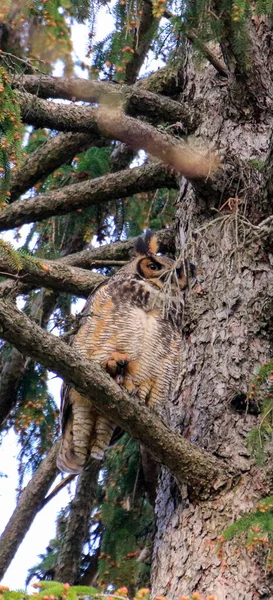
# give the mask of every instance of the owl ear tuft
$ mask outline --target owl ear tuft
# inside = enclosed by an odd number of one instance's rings
[[[147,229],[145,234],[144,237],[138,237],[135,244],[135,249],[137,254],[144,255],[156,254],[158,250],[159,245],[157,239],[156,234],[149,229]]]

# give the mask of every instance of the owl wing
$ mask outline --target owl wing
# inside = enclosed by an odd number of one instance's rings
[[[105,449],[109,444],[115,426],[113,422],[97,414],[90,401],[83,396],[70,386],[64,383],[61,392],[61,416],[62,438],[61,445],[57,461],[58,468],[63,472],[78,473],[83,469],[90,455],[99,460],[103,458]],[[109,336],[109,324],[111,320],[111,300],[107,291],[107,285],[103,284],[89,297],[83,311],[81,324],[78,331],[72,341],[72,345],[85,359],[94,360],[104,366],[107,362],[108,357],[115,345],[115,335]],[[103,340],[108,341],[108,345],[103,350]]]

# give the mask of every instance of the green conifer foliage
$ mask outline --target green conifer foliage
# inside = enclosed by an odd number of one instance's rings
[[[21,159],[21,139],[23,130],[21,122],[19,105],[16,96],[16,92],[11,88],[9,75],[7,70],[1,63],[1,54],[0,57],[0,210],[6,206],[10,194],[9,190],[10,178],[10,165],[17,166]]]
[[[106,587],[111,584],[116,588],[125,584],[133,593],[139,587],[145,585],[149,582],[149,569],[151,542],[153,531],[153,511],[145,494],[142,478],[139,445],[125,434],[116,445],[108,450],[104,466],[101,487],[102,502],[98,502],[98,509],[95,514],[95,518],[100,520],[102,527],[101,552],[99,558],[99,581],[101,585]],[[141,552],[147,547],[145,562],[141,558]]]
[[[258,465],[262,465],[265,461],[267,444],[272,440],[273,406],[273,359],[267,363],[264,363],[259,369],[252,383],[249,393],[249,400],[255,400],[260,407],[261,413],[257,427],[253,428],[247,439],[248,445]]]
[[[19,476],[18,490],[22,489],[25,475],[34,473],[52,445],[56,438],[59,432],[58,417],[58,411],[54,398],[48,391],[47,383],[48,379],[48,373],[44,367],[31,361],[23,377],[18,393],[18,403],[10,415],[8,425],[13,426],[18,438],[21,448],[19,455],[19,464],[18,468]]]

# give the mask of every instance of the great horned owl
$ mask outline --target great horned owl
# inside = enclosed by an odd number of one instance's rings
[[[135,246],[137,256],[94,292],[87,301],[79,330],[73,339],[73,346],[85,358],[98,363],[123,386],[131,394],[135,395],[137,401],[145,403],[160,413],[172,386],[174,386],[178,369],[182,338],[181,325],[184,292],[187,288],[191,265],[186,261],[174,261],[168,257],[157,254],[158,246],[156,236],[149,229],[143,238],[138,238]],[[115,424],[97,413],[88,400],[71,387],[63,385],[61,413],[63,437],[57,463],[59,469],[66,472],[77,473],[83,469],[90,455],[97,459],[102,459],[105,451],[111,440]]]

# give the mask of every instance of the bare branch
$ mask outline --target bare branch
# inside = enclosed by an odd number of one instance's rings
[[[75,101],[82,101],[90,103],[97,103],[106,98],[111,98],[116,105],[122,105],[125,112],[131,116],[144,116],[157,123],[161,121],[170,123],[174,123],[178,121],[182,123],[186,133],[192,133],[197,126],[200,120],[200,116],[199,111],[188,104],[182,104],[165,96],[161,96],[141,87],[140,82],[135,86],[128,86],[124,85],[120,86],[114,85],[108,82],[86,80],[78,78],[55,78],[50,76],[40,75],[19,75],[14,78],[14,85],[23,91],[28,92],[42,98],[58,98]]]
[[[57,474],[56,459],[59,446],[58,441],[50,450],[46,458],[41,464],[28,484],[22,493],[17,506],[6,527],[0,539],[0,578],[1,580],[14,557],[19,547],[30,527],[37,513],[40,509],[45,496],[48,490],[52,484]]]
[[[40,99],[30,94],[18,92],[23,122],[40,127],[47,127],[64,131],[79,131],[96,135],[100,133],[106,138],[118,140],[125,143],[136,150],[142,149],[158,158],[188,178],[204,178],[214,173],[219,167],[219,158],[208,150],[198,150],[190,147],[165,132],[161,132],[151,125],[139,120],[126,116],[120,107],[121,103],[116,95],[103,98],[105,104],[97,108],[58,104]]]
[[[77,475],[75,474],[70,474],[67,476],[58,483],[54,488],[44,499],[39,510],[42,510],[53,498],[57,496],[59,492],[63,489],[77,477]]]
[[[102,275],[71,266],[59,260],[46,260],[42,259],[35,261],[24,260],[22,268],[16,267],[13,262],[9,260],[9,255],[2,252],[0,254],[0,274],[4,271],[6,275],[13,276],[24,282],[36,287],[45,287],[57,291],[64,291],[68,293],[77,295],[85,298],[99,285],[105,281],[105,277]]]
[[[206,44],[198,39],[198,35],[194,29],[190,29],[183,32],[186,38],[193,43],[196,43],[203,54],[207,59],[214,67],[222,77],[229,77],[229,72],[225,66],[211,50]],[[163,15],[166,19],[177,18],[176,15],[167,9],[165,9]],[[151,5],[153,0],[145,0],[146,3]]]
[[[210,48],[203,42],[199,40],[196,31],[192,29],[186,31],[185,35],[192,43],[196,43],[197,46],[201,51],[206,58],[213,66],[222,77],[229,78],[229,72],[222,61],[220,61],[216,54],[212,52]]]
[[[40,221],[54,215],[66,214],[72,211],[96,204],[129,196],[133,194],[156,189],[159,187],[177,188],[176,178],[172,172],[158,163],[154,163],[132,169],[128,169],[91,180],[71,185],[55,191],[33,197],[14,203],[0,212],[0,231],[4,231],[26,223],[30,223],[34,221]]]
[[[61,377],[83,395],[91,400],[99,414],[105,414],[131,435],[149,448],[150,453],[156,461],[167,466],[180,483],[187,483],[190,487],[192,496],[203,496],[216,490],[227,482],[230,472],[228,467],[205,451],[201,450],[174,431],[144,405],[138,403],[130,397],[94,362],[83,360],[77,352],[56,337],[45,332],[18,310],[6,297],[0,301],[0,317],[1,337],[14,345],[22,352],[34,358]]]
[[[92,248],[68,255],[60,259],[61,262],[67,264],[89,269],[94,265],[94,261],[111,260],[116,260],[127,261],[131,259],[134,254],[134,246],[137,238],[130,238],[130,239],[109,244],[105,244],[97,248]],[[170,253],[175,254],[175,247],[174,242],[175,236],[174,229],[168,228],[157,232],[157,239],[159,243],[159,251],[163,253]]]

